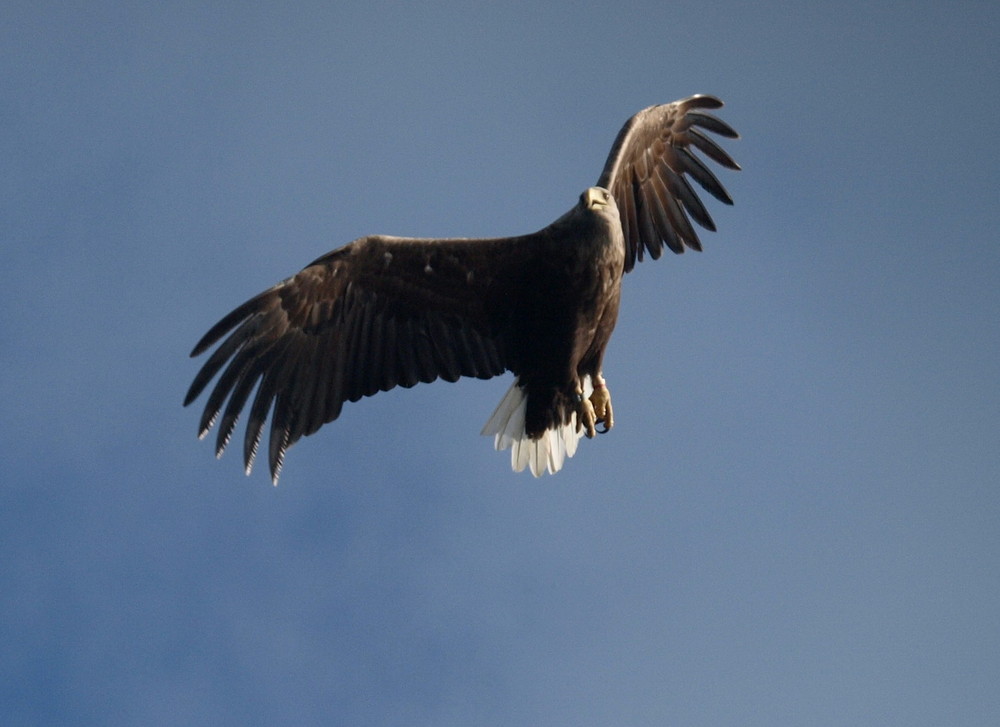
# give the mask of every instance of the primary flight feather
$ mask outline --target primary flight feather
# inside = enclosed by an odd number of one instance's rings
[[[192,403],[217,375],[198,425],[201,438],[217,423],[216,454],[220,457],[249,402],[243,449],[244,466],[249,475],[269,414],[271,421],[267,447],[270,475],[276,485],[287,448],[339,416],[343,403],[401,386],[465,376],[486,379],[511,370],[517,377],[481,433],[494,436],[496,449],[510,449],[513,469],[555,473],[576,450],[580,438],[611,429],[615,420],[602,370],[603,356],[617,319],[622,276],[647,254],[658,259],[665,246],[675,253],[702,247],[691,220],[711,231],[715,224],[688,179],[720,201],[732,205],[729,194],[695,151],[732,170],[740,167],[706,132],[729,138],[739,138],[731,127],[705,110],[723,106],[715,96],[697,95],[671,103],[650,107],[631,117],[617,136],[597,185],[582,192],[575,207],[541,231],[517,237],[482,239],[422,239],[370,235],[322,256],[297,273],[239,306],[211,328],[193,348],[196,357],[221,341],[196,375],[183,402]]]

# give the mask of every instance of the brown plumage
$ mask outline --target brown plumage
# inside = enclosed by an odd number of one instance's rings
[[[399,386],[464,377],[489,378],[510,370],[518,377],[483,431],[495,435],[497,449],[511,447],[513,468],[555,472],[574,451],[582,432],[592,437],[599,423],[609,430],[614,421],[601,370],[604,352],[617,318],[621,278],[645,252],[657,259],[664,244],[675,252],[702,248],[687,216],[711,231],[715,225],[684,176],[691,177],[721,202],[733,203],[717,179],[693,154],[692,146],[727,168],[740,168],[701,129],[732,138],[738,136],[728,125],[701,110],[723,105],[712,96],[696,96],[674,103],[648,108],[632,117],[618,135],[597,186],[586,190],[572,209],[549,226],[531,235],[492,239],[414,239],[374,235],[361,238],[314,261],[303,270],[238,307],[209,330],[191,352],[195,357],[222,340],[197,374],[184,400],[188,406],[218,374],[198,427],[204,437],[219,417],[215,453],[221,455],[252,392],[242,458],[249,474],[269,412],[272,420],[267,454],[272,478],[276,484],[287,447],[339,416],[343,403]]]

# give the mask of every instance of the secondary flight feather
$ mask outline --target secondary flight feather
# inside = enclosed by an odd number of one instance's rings
[[[676,253],[702,247],[692,222],[713,232],[716,226],[689,179],[722,203],[733,204],[727,191],[695,151],[729,170],[741,168],[708,134],[735,139],[739,134],[709,111],[724,105],[714,96],[700,95],[648,108],[631,117],[618,134],[596,186],[586,189],[569,211],[547,227],[525,236],[483,239],[424,239],[371,235],[356,240],[315,260],[296,274],[245,302],[211,328],[190,353],[196,357],[218,344],[190,385],[183,405],[191,404],[215,378],[199,423],[200,438],[217,424],[216,455],[222,454],[249,404],[243,447],[243,466],[250,472],[270,416],[267,456],[271,479],[276,485],[288,447],[340,416],[343,404],[399,386],[465,377],[486,379],[511,370],[516,378],[481,433],[493,436],[497,450],[510,449],[513,470],[556,473],[576,451],[580,438],[611,430],[615,420],[602,368],[604,354],[617,319],[622,276],[647,254],[659,259],[665,247]]]

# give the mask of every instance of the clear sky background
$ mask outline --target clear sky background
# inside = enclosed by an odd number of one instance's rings
[[[0,24],[0,343],[2,416],[0,514],[0,721],[5,725],[892,725],[1000,725],[1000,208],[997,137],[1000,108],[1000,7],[995,3],[566,2],[532,3],[9,3]],[[479,432],[510,380],[417,386],[347,406],[340,420],[292,448],[277,489],[261,469],[245,479],[235,451],[218,461],[195,437],[199,410],[179,406],[199,363],[186,354],[223,313],[327,251],[369,232],[422,236],[497,236],[534,231],[561,215],[597,177],[619,126],[637,109],[700,92],[719,95],[743,139],[725,144],[745,171],[719,173],[737,205],[709,204],[720,232],[703,236],[706,250],[644,263],[625,280],[622,314],[605,362],[618,422],[613,433],[585,443],[557,477],[518,476]]]

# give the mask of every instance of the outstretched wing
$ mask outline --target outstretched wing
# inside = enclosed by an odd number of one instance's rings
[[[269,411],[273,409],[268,455],[271,477],[276,484],[287,447],[339,416],[343,403],[401,386],[407,387],[441,378],[452,382],[463,376],[489,378],[507,370],[506,342],[508,322],[504,319],[504,262],[519,238],[488,240],[422,240],[376,236],[362,238],[315,261],[302,271],[247,301],[218,322],[196,345],[191,355],[197,356],[225,337],[197,374],[185,398],[185,406],[194,401],[217,374],[222,371],[209,396],[198,429],[203,438],[222,413],[217,432],[216,453],[220,457],[252,392],[257,390],[250,408],[243,448],[244,463],[249,474]]]
[[[692,178],[712,196],[727,204],[732,204],[732,199],[712,172],[693,152],[697,149],[722,166],[739,171],[739,165],[704,132],[708,131],[729,138],[738,138],[738,134],[728,124],[703,110],[721,108],[724,102],[712,96],[696,95],[676,102],[647,108],[630,118],[621,130],[610,152],[598,184],[611,192],[617,202],[626,244],[625,272],[630,271],[646,250],[654,260],[660,257],[664,244],[675,253],[683,253],[685,245],[700,251],[701,245],[689,217],[708,230],[715,231],[715,224],[685,176]]]

